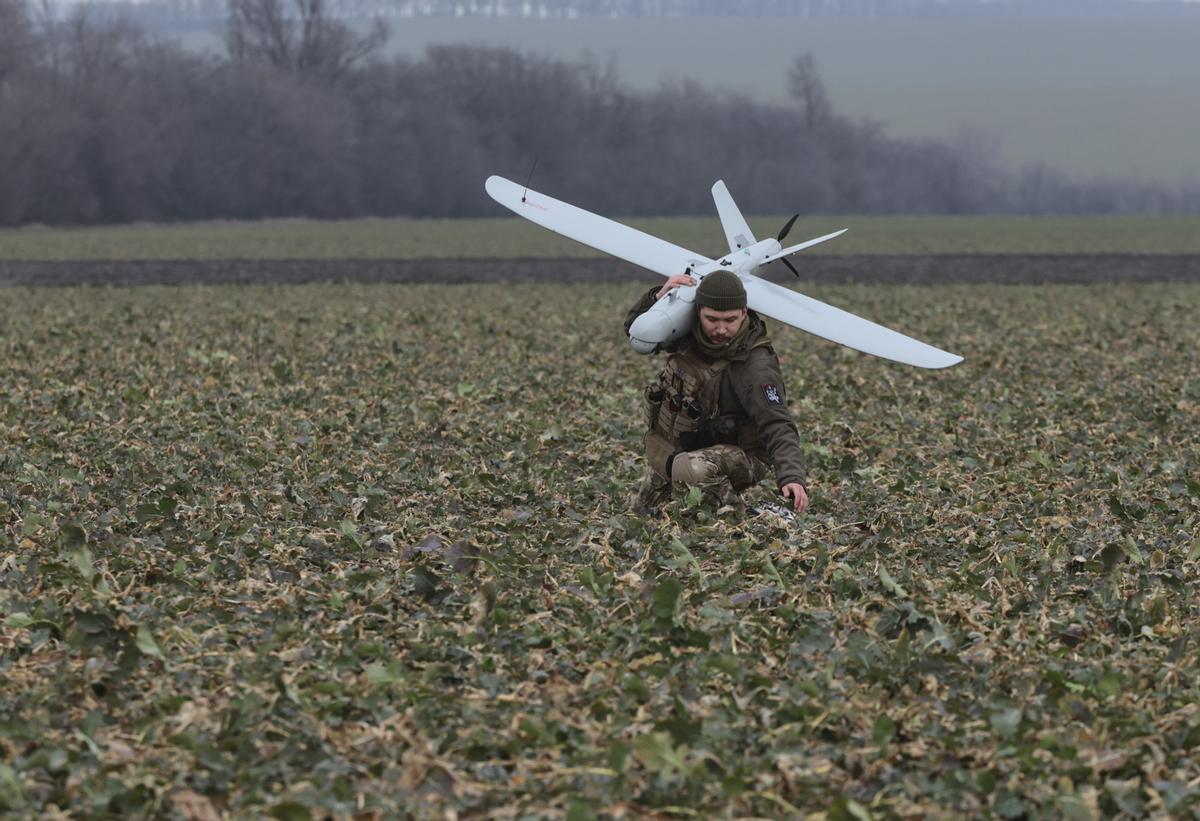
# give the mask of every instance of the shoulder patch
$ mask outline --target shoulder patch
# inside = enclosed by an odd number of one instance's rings
[[[766,399],[769,404],[783,404],[780,390],[774,383],[766,383],[761,385],[762,390]]]

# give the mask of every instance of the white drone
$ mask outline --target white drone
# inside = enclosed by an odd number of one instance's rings
[[[499,203],[538,225],[594,248],[668,277],[685,272],[697,280],[697,285],[677,287],[634,321],[629,331],[631,346],[645,355],[690,332],[696,316],[694,300],[699,281],[714,271],[729,270],[738,275],[746,290],[748,307],[760,314],[853,349],[914,366],[934,369],[945,368],[963,361],[960,357],[755,276],[766,264],[779,260],[800,276],[785,257],[843,234],[845,229],[785,248],[780,245],[797,218],[793,216],[776,238],[757,241],[722,180],[711,189],[731,251],[716,261],[658,238],[539,193],[495,175],[486,180],[486,192]]]

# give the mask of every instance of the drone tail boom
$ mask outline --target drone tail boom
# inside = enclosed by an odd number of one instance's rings
[[[781,250],[764,258],[760,264],[764,265],[777,260],[781,259],[808,248],[837,237],[844,233],[849,229],[841,229],[841,230],[818,237]]]

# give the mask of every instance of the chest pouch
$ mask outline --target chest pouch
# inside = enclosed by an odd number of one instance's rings
[[[648,428],[677,447],[681,441],[693,438],[693,434],[710,429],[718,411],[721,374],[728,363],[724,360],[708,363],[695,356],[684,353],[671,355],[656,384],[652,383],[646,390],[647,407],[657,402],[655,413],[647,415]]]
[[[665,400],[666,392],[659,383],[653,383],[644,388],[642,403],[643,418],[646,430],[655,430],[659,414]]]
[[[645,434],[644,443],[647,462],[651,469],[662,478],[670,481],[672,461],[677,452],[675,447],[655,430],[650,430]]]

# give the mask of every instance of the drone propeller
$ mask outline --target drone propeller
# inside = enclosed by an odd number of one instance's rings
[[[781,244],[788,234],[799,216],[799,214],[794,214],[782,228],[777,236],[777,239]]]
[[[780,231],[777,237],[777,241],[781,244],[788,234],[799,216],[799,214],[794,214],[787,222]],[[800,275],[798,271],[790,261],[786,257],[781,260],[792,273],[799,279]]]

